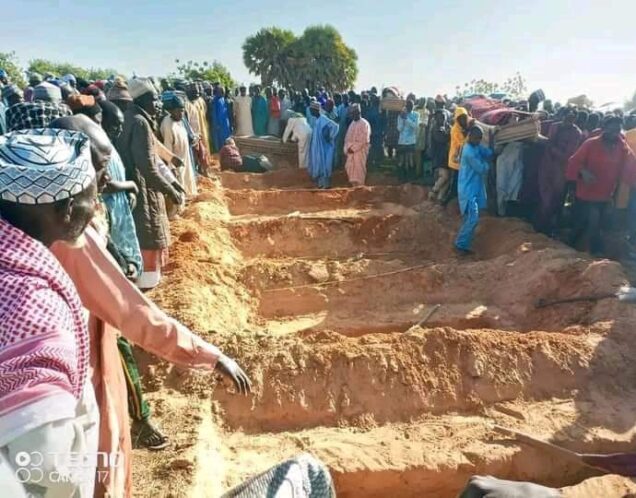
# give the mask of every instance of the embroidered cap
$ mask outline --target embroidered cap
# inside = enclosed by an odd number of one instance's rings
[[[0,200],[22,204],[49,204],[72,197],[88,188],[95,177],[95,171],[91,161],[89,139],[85,134],[76,131],[46,128],[15,131],[0,137]]]

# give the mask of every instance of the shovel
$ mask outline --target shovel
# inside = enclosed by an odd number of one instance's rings
[[[597,301],[605,299],[614,298],[624,302],[636,302],[636,288],[625,286],[613,293],[609,293],[574,297],[557,299],[549,299],[541,298],[535,302],[535,308],[543,308],[560,304],[578,302]]]
[[[620,475],[626,477],[636,477],[636,454],[632,453],[620,453],[604,455],[596,454],[580,454],[562,447],[533,437],[525,433],[506,428],[501,426],[496,425],[492,428],[496,431],[515,438],[519,442],[527,444],[536,448],[548,451],[565,459],[575,461],[583,465],[603,471],[607,473]]]
[[[405,331],[405,333],[409,333],[412,332],[429,320],[433,315],[441,306],[440,304],[436,304],[426,313],[422,319]]]

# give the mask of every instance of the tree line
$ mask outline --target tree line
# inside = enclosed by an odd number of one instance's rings
[[[0,52],[0,67],[6,71],[11,81],[23,88],[27,86],[25,74],[37,73],[43,76],[50,74],[61,77],[67,74],[72,74],[76,77],[90,81],[106,79],[113,75],[128,76],[114,68],[86,68],[67,62],[57,62],[39,58],[30,60],[26,68],[22,67],[15,52]],[[184,62],[175,59],[176,69],[165,77],[169,79],[176,79],[218,81],[228,87],[234,87],[235,83],[228,69],[218,61],[206,62],[188,61]]]

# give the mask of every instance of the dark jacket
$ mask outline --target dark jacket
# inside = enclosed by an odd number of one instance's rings
[[[169,244],[169,227],[165,204],[164,195],[174,195],[175,191],[169,181],[163,177],[156,165],[160,160],[155,151],[155,142],[156,138],[154,131],[155,124],[150,115],[137,105],[131,104],[125,114],[123,131],[117,142],[117,147],[126,168],[127,177],[135,182],[139,189],[137,204],[133,212],[138,237],[141,249],[150,250],[165,249]]]

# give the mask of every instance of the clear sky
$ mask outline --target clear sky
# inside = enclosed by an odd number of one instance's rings
[[[453,93],[455,86],[475,78],[501,82],[518,70],[526,77],[530,91],[541,87],[550,99],[561,100],[586,92],[597,104],[613,101],[622,102],[636,90],[636,0],[472,0],[415,0],[404,2],[372,0],[327,0],[308,2],[285,0],[270,2],[247,0],[170,1],[164,0],[22,0],[15,2],[5,0],[0,15],[0,51],[15,50],[22,62],[38,57],[90,66],[113,67],[123,72],[141,75],[163,75],[175,69],[174,59],[218,60],[227,66],[236,80],[246,82],[257,80],[247,72],[242,62],[241,46],[245,38],[262,27],[274,25],[300,33],[307,25],[326,23],[334,25],[358,54],[359,74],[357,87],[395,85],[419,95],[431,96],[441,92]]]

